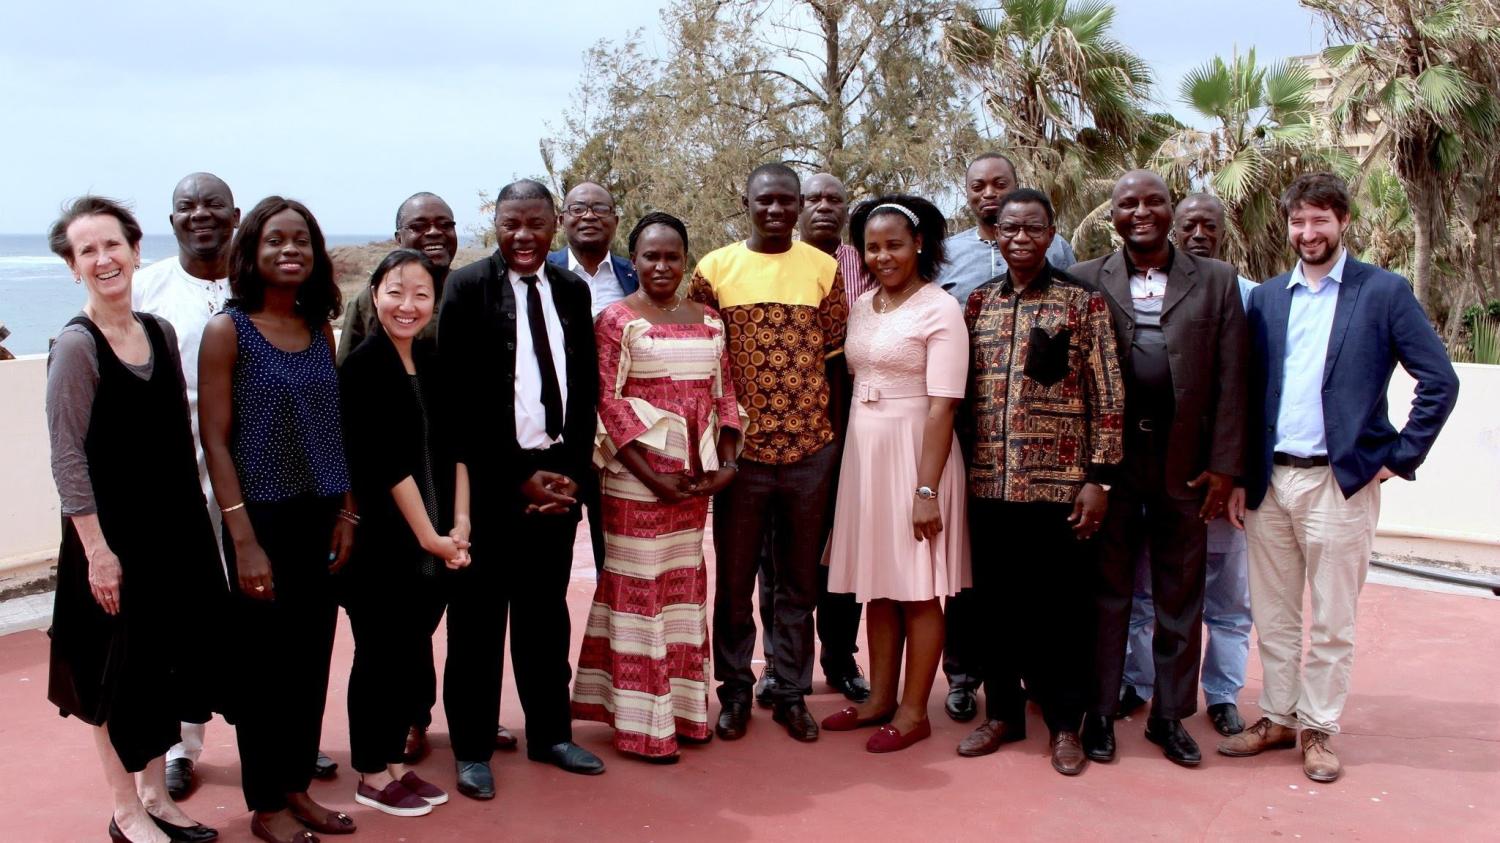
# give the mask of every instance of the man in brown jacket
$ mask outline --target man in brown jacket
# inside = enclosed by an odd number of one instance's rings
[[[1153,649],[1156,679],[1146,734],[1175,763],[1193,767],[1201,761],[1200,749],[1180,721],[1196,712],[1206,555],[1206,522],[1223,514],[1233,480],[1242,470],[1246,400],[1246,323],[1233,266],[1173,248],[1169,240],[1174,212],[1169,190],[1157,173],[1136,170],[1122,176],[1112,193],[1111,216],[1125,248],[1108,256],[1073,266],[1072,274],[1102,290],[1109,303],[1125,385],[1124,461],[1102,529],[1096,599],[1097,640],[1095,701],[1084,726],[1083,745],[1092,760],[1109,762],[1115,754],[1113,727],[1124,663],[1136,557],[1149,548],[1155,607]]]

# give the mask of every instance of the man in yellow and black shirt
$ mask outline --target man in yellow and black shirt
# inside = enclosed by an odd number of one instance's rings
[[[736,481],[715,500],[713,525],[717,567],[713,638],[715,670],[722,709],[716,731],[726,741],[742,737],[748,725],[755,677],[751,665],[756,637],[752,603],[762,537],[776,523],[775,608],[772,630],[775,672],[774,717],[796,740],[815,741],[819,728],[802,701],[811,688],[814,635],[813,613],[819,593],[818,573],[827,500],[837,450],[827,412],[829,395],[823,367],[828,356],[842,353],[848,310],[837,262],[821,250],[793,239],[802,201],[797,173],[782,164],[765,164],[750,173],[744,199],[751,224],[750,238],[706,254],[695,268],[689,296],[719,310],[726,328],[734,386],[749,419]]]

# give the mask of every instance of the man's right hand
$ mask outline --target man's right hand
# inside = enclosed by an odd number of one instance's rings
[[[536,471],[523,485],[521,490],[528,502],[525,513],[562,514],[569,512],[571,507],[576,504],[577,483],[564,475],[546,471]]]

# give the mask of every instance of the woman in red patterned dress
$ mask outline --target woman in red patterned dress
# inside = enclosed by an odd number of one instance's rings
[[[709,500],[734,478],[742,424],[729,373],[724,328],[715,311],[678,295],[686,264],[687,231],[680,219],[655,212],[641,219],[629,236],[630,252],[641,281],[640,290],[600,312],[595,325],[600,367],[599,431],[595,462],[600,467],[606,555],[588,620],[573,693],[573,717],[613,724],[616,749],[654,762],[671,763],[678,759],[678,742],[701,743],[712,737],[708,717],[709,654],[703,536]]]

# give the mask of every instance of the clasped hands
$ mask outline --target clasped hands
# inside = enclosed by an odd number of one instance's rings
[[[648,480],[642,481],[663,504],[675,504],[696,496],[712,496],[726,488],[735,477],[736,471],[730,468],[720,468],[714,471],[698,475],[682,473],[656,473]]]

